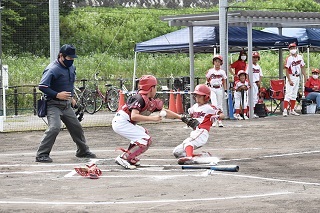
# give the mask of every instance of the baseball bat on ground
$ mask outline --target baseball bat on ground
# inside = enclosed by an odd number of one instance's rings
[[[239,166],[237,165],[195,165],[197,166],[191,165],[184,165],[183,164],[182,169],[208,169],[218,171],[236,172],[240,171],[239,170]]]

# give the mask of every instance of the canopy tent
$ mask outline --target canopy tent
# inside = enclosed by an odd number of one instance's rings
[[[320,47],[320,29],[318,28],[281,28],[281,34],[285,36],[288,36],[297,38],[298,42],[298,46],[311,46]],[[279,29],[277,28],[266,28],[261,31],[265,32],[277,34],[279,34]]]
[[[189,53],[189,28],[183,28],[183,29],[172,32],[152,39],[147,41],[136,44],[135,48],[135,52],[162,53]],[[194,41],[193,43],[194,53],[211,53],[215,52],[214,47],[219,47],[219,27],[205,26],[195,26],[193,31],[193,35]],[[299,41],[295,38],[279,35],[272,33],[265,32],[258,30],[252,30],[252,40],[253,48],[255,49],[276,48],[287,47],[289,43],[295,42]],[[247,27],[228,27],[228,36],[229,52],[239,51],[239,47],[248,47],[247,31]]]

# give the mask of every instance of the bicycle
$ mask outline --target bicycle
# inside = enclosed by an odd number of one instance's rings
[[[76,113],[77,114],[78,113],[79,115],[78,120],[81,115],[83,116],[83,112],[86,112],[90,114],[94,114],[96,108],[96,104],[94,95],[90,90],[86,88],[85,82],[87,81],[86,79],[82,79],[81,82],[82,82],[82,86],[80,87],[75,86],[74,89],[74,98],[76,101],[76,106],[78,107]]]
[[[105,84],[106,88],[107,87],[106,93],[104,96],[103,94],[99,88],[98,83],[98,78],[99,72],[98,72],[94,74],[94,98],[96,105],[95,112],[97,112],[101,109],[103,105],[107,105],[106,106],[110,111],[115,112],[118,110],[119,94],[119,89],[114,86],[111,84]]]

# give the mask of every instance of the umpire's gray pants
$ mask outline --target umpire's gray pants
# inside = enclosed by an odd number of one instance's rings
[[[50,153],[61,128],[61,120],[65,124],[73,140],[77,146],[77,150],[76,154],[80,155],[90,151],[86,143],[83,130],[81,125],[76,116],[71,106],[70,101],[63,101],[49,100],[47,103],[47,110],[48,128],[45,132],[43,136],[39,147],[37,153],[37,157],[44,156],[49,156]]]

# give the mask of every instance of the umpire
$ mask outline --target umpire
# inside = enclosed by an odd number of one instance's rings
[[[65,124],[73,140],[77,146],[76,157],[83,158],[96,158],[96,154],[92,153],[86,143],[86,141],[82,127],[75,114],[71,106],[75,106],[75,101],[72,97],[73,93],[74,84],[76,76],[76,69],[73,64],[74,60],[77,56],[75,53],[75,47],[69,44],[65,44],[61,48],[57,59],[48,65],[44,71],[38,88],[44,93],[47,100],[47,112],[48,128],[44,134],[36,155],[36,162],[40,162],[51,163],[50,153],[61,128],[61,121]]]

